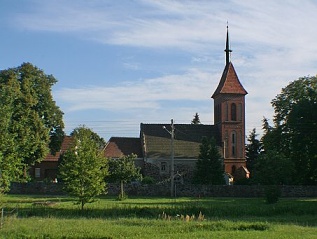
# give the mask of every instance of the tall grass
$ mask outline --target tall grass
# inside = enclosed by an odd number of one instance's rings
[[[284,199],[273,205],[267,204],[261,199],[206,198],[202,199],[194,198],[180,198],[176,199],[162,198],[131,198],[125,201],[117,201],[111,197],[100,198],[96,203],[88,204],[84,211],[80,210],[79,206],[73,204],[74,200],[68,197],[54,197],[16,196],[8,195],[3,198],[2,202],[7,212],[14,209],[15,213],[5,217],[4,225],[0,232],[0,238],[192,238],[205,238],[209,237],[220,238],[314,238],[317,233],[317,199],[306,200]],[[163,213],[168,216],[162,218]]]

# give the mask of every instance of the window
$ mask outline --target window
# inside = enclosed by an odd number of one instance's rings
[[[231,105],[231,119],[232,121],[236,121],[237,119],[236,114],[237,116],[236,112],[237,114],[236,109],[236,105],[237,104],[233,103]]]
[[[229,149],[230,149],[229,146],[230,141],[228,132],[226,129],[225,133],[224,142],[223,141],[224,145],[223,153],[224,155],[224,159],[229,157],[230,154]]]
[[[243,117],[242,116],[242,105],[240,102],[238,105],[238,113],[237,111],[238,115],[238,121],[242,121]]]
[[[239,155],[242,159],[243,155],[243,148],[241,148],[241,144],[242,145],[246,144],[243,142],[243,135],[241,130],[239,133],[240,142],[239,140],[239,146],[240,144],[239,149]]]
[[[228,120],[228,104],[226,101],[225,112],[225,116],[227,122]]]
[[[236,156],[236,133],[234,132],[232,132],[231,138],[232,152],[232,156]]]
[[[35,178],[40,178],[40,168],[35,168]]]
[[[166,171],[166,166],[167,166],[166,162],[161,162],[161,171]]]

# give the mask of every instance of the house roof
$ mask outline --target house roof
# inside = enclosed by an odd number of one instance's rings
[[[230,61],[226,66],[224,70],[220,81],[217,88],[216,89],[211,98],[215,98],[217,95],[222,94],[238,94],[245,95],[248,93],[247,92],[242,85],[239,80],[233,65]]]
[[[200,149],[200,145],[203,137],[215,137],[216,140],[219,146],[220,144],[220,138],[217,126],[213,125],[193,124],[174,124],[174,158],[197,158],[199,154]],[[171,156],[171,137],[170,133],[165,130],[164,127],[169,131],[172,127],[168,124],[141,124],[141,139],[144,145],[144,156],[148,158],[167,158]]]
[[[106,145],[104,151],[105,156],[111,158],[118,158],[124,156],[126,156],[132,154],[136,154],[138,158],[144,157],[143,156],[142,151],[140,138],[122,137],[111,137],[109,141]]]
[[[57,162],[59,159],[62,153],[63,154],[68,149],[73,141],[71,136],[65,136],[61,145],[61,148],[59,152],[55,152],[57,153],[55,155],[49,154],[47,155],[43,161],[50,162]]]

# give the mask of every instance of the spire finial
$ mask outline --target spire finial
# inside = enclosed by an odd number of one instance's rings
[[[230,51],[229,44],[229,37],[228,24],[228,20],[227,23],[227,30],[226,45],[226,49],[224,50],[226,53],[226,65],[228,65],[230,61],[230,54],[232,51],[231,49]]]

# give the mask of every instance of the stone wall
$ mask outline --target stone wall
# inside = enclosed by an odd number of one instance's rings
[[[63,185],[59,183],[55,183],[37,182],[32,182],[28,183],[12,183],[11,185],[10,192],[8,193],[15,194],[30,194],[49,195],[60,195],[65,194],[62,189],[63,189]]]
[[[186,184],[182,185],[177,183],[176,188],[176,196],[181,197],[254,197],[263,197],[265,187],[258,185],[246,186],[248,185],[235,185],[231,186],[227,185],[218,185],[210,186]],[[40,182],[33,182],[31,183],[13,183],[10,192],[12,194],[29,194],[52,195],[61,195],[65,194],[62,190],[62,184],[58,183],[57,184]],[[131,196],[155,196],[170,197],[170,184],[155,184],[151,185],[135,184],[132,183],[125,185],[125,192]],[[279,187],[281,188],[282,197],[317,197],[317,186],[290,186],[284,185]],[[118,184],[108,184],[108,195],[119,196],[120,189]]]

